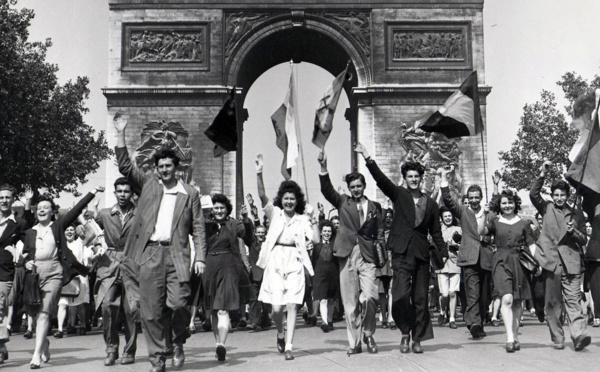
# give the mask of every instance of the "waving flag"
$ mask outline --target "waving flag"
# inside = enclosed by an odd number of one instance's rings
[[[421,129],[427,132],[436,132],[444,134],[449,138],[477,135],[483,131],[483,123],[480,110],[479,101],[477,77],[477,72],[473,71],[461,85],[458,90],[453,93],[439,109],[432,113],[428,113],[414,123],[414,129]]]
[[[291,168],[296,165],[296,160],[298,156],[298,142],[296,132],[296,123],[298,122],[297,101],[297,95],[295,87],[295,82],[294,73],[292,68],[289,85],[286,97],[282,104],[271,117],[276,135],[276,145],[283,153],[283,160],[281,170],[282,174],[287,181],[291,178]]]
[[[231,95],[226,101],[221,109],[211,124],[204,133],[211,141],[215,143],[214,156],[218,157],[230,151],[236,151],[238,139],[237,124],[235,101],[235,90],[232,90]]]
[[[349,66],[349,62],[344,71],[335,78],[320,101],[315,115],[314,128],[312,142],[323,151],[326,142],[332,130],[332,125],[333,119],[343,86],[344,83],[347,79],[347,75]]]

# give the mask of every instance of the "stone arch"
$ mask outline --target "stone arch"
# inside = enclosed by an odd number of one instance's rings
[[[242,38],[225,63],[224,70],[224,77],[225,85],[241,88],[244,97],[252,83],[263,73],[275,65],[288,61],[312,63],[323,68],[335,76],[344,69],[348,60],[353,61],[350,70],[354,78],[343,87],[350,98],[352,88],[370,85],[372,80],[369,57],[336,25],[316,16],[306,15],[300,26],[293,22],[292,16],[281,16],[257,26],[251,30]]]

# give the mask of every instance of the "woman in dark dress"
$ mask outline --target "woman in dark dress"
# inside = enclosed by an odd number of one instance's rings
[[[203,275],[204,303],[207,314],[211,314],[211,323],[216,342],[216,356],[219,361],[225,361],[226,355],[225,342],[231,326],[229,312],[240,309],[240,303],[245,303],[250,300],[251,292],[251,287],[248,274],[242,260],[238,238],[246,237],[247,228],[242,221],[235,220],[229,217],[232,210],[232,206],[228,198],[221,194],[217,194],[212,197],[213,207],[213,219],[206,223],[207,253],[206,264],[206,270]],[[253,227],[250,226],[250,234]]]
[[[493,256],[492,267],[493,283],[501,299],[501,312],[506,329],[507,337],[506,351],[510,353],[520,349],[520,343],[518,339],[519,322],[522,311],[521,301],[531,299],[529,278],[519,261],[519,249],[530,249],[531,253],[535,253],[535,242],[529,221],[521,219],[517,214],[520,209],[521,201],[517,194],[505,189],[500,195],[497,203],[493,206],[493,210],[501,215],[492,221],[485,228],[487,234],[494,235],[497,250]]]
[[[313,285],[313,300],[319,301],[319,305],[322,322],[321,328],[323,332],[328,332],[333,329],[333,311],[335,300],[339,291],[339,269],[336,261],[333,255],[333,245],[335,228],[332,222],[328,220],[324,220],[320,224],[321,243],[314,244],[314,248],[312,254],[312,262],[314,270]]]

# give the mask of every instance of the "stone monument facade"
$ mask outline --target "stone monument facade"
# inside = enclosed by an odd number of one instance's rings
[[[142,145],[150,123],[166,137],[168,123],[177,123],[176,138],[185,139],[186,153],[192,161],[186,177],[195,181],[204,193],[216,190],[232,196],[241,190],[241,166],[242,142],[238,151],[219,158],[213,158],[213,145],[203,134],[233,89],[237,91],[238,104],[242,105],[249,88],[260,75],[275,65],[291,60],[316,64],[336,76],[351,59],[351,72],[355,78],[345,84],[344,88],[351,104],[345,115],[351,127],[351,141],[361,141],[376,158],[384,172],[397,181],[400,177],[399,165],[409,149],[403,123],[411,123],[425,112],[440,106],[473,70],[478,70],[481,110],[485,122],[486,95],[492,90],[485,83],[483,24],[483,0],[435,0],[418,2],[413,0],[360,0],[222,1],[198,0],[110,0],[110,44],[109,81],[104,91],[108,107],[107,131],[110,141],[115,137],[112,118],[118,111],[129,118],[127,143],[131,154]],[[433,141],[437,149],[446,148],[457,154],[462,184],[484,184],[482,142],[480,137],[468,137],[448,146]],[[242,110],[238,107],[240,134],[251,107]],[[107,182],[112,183],[119,173],[112,163],[107,172]],[[347,144],[354,169],[366,171]],[[367,189],[370,194],[382,199],[372,182]]]

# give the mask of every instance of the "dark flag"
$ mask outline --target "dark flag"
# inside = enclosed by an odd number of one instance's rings
[[[473,71],[461,85],[458,90],[453,93],[439,109],[432,113],[428,113],[414,123],[414,129],[420,129],[427,132],[436,132],[444,134],[447,138],[451,138],[467,136],[473,136],[479,134],[483,131],[483,122],[480,111],[477,76],[477,72]]]
[[[336,77],[328,88],[320,102],[315,114],[314,128],[312,142],[323,151],[326,142],[332,130],[332,124],[337,105],[340,97],[344,82],[347,80],[347,75],[350,62],[346,66],[345,70]]]
[[[598,104],[595,104],[596,109],[593,114],[593,119],[588,126],[591,124],[591,130],[582,127],[582,137],[586,139],[586,142],[580,141],[575,144],[574,148],[580,147],[568,170],[564,177],[576,188],[589,194],[589,191],[600,193],[600,125],[598,115]],[[580,116],[588,115],[589,119],[590,111],[584,111]],[[585,118],[576,117],[573,121]],[[579,142],[583,142],[583,145],[578,146]]]
[[[227,100],[211,124],[204,133],[211,141],[215,143],[214,154],[215,157],[219,157],[228,152],[237,150],[238,135],[237,130],[237,123],[235,99],[235,90],[232,90],[231,95]]]

